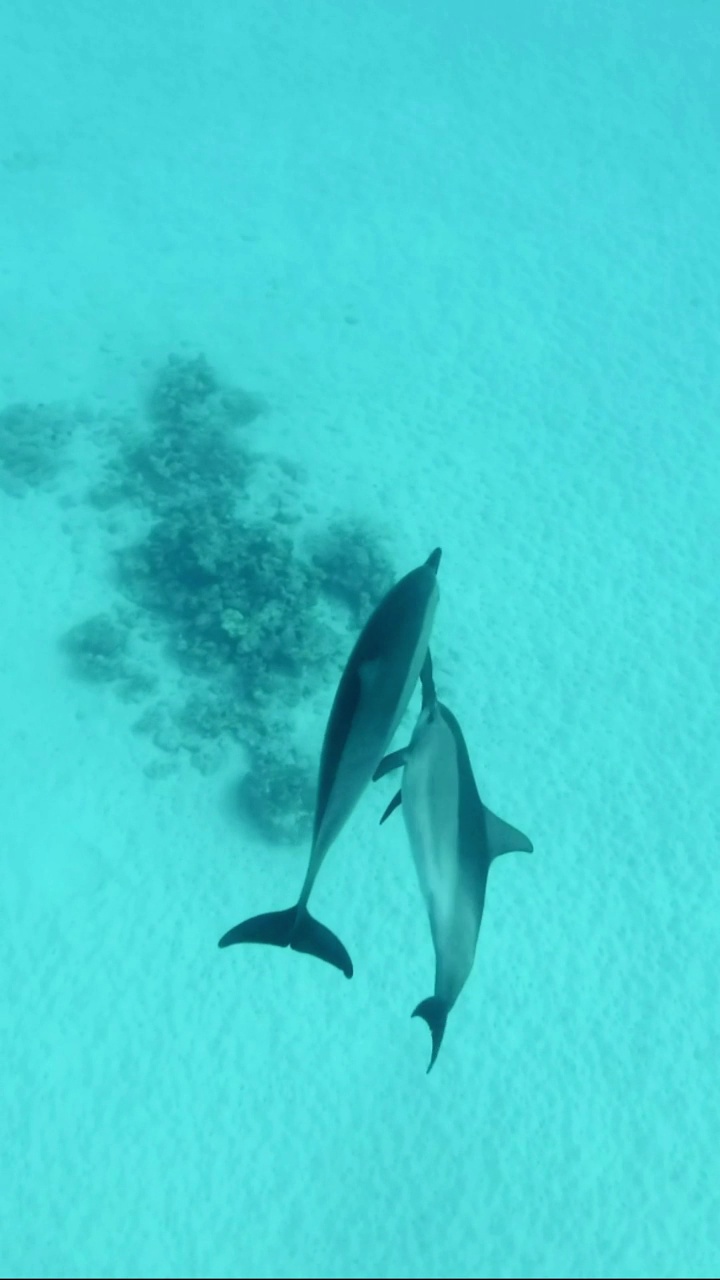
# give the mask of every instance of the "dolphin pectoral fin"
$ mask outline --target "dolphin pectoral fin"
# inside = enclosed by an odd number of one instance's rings
[[[514,851],[533,852],[533,846],[529,838],[486,808],[485,813],[485,819],[488,847],[492,859],[506,852]]]
[[[353,965],[349,954],[339,938],[329,929],[311,915],[306,908],[299,908],[290,944],[293,950],[314,956],[336,967],[348,978],[353,977]]]
[[[409,747],[407,747],[391,753],[383,758],[373,774],[372,780],[376,781],[394,769],[402,767],[406,763]]]
[[[314,955],[339,969],[349,978],[353,975],[353,966],[350,956],[341,942],[331,931],[311,916],[305,906],[295,906],[287,910],[258,915],[243,922],[227,932],[219,941],[218,946],[223,948],[240,943],[257,943],[291,948],[296,951]]]
[[[432,996],[419,1003],[413,1012],[412,1017],[419,1016],[425,1020],[430,1030],[432,1039],[432,1049],[430,1061],[426,1072],[429,1073],[436,1060],[444,1035],[449,1009],[447,1002],[436,996]]]
[[[398,791],[389,803],[380,820],[380,825],[382,825],[386,820],[402,803],[402,795],[401,791]]]

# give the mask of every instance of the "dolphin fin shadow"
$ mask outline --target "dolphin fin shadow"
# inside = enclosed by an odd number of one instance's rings
[[[436,1060],[443,1039],[449,1011],[448,1003],[435,995],[420,1002],[413,1012],[412,1017],[419,1016],[425,1020],[430,1030],[432,1038],[432,1051],[427,1073],[429,1073]]]
[[[339,969],[349,979],[353,974],[353,964],[348,952],[338,937],[310,914],[306,907],[298,905],[286,910],[263,914],[250,918],[231,929],[220,939],[218,946],[222,948],[241,943],[257,943],[290,948],[298,952],[313,955]]]

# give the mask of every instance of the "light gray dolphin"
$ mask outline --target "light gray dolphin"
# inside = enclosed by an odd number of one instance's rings
[[[384,596],[361,631],[341,677],[332,706],[323,741],[318,780],[313,834],[309,863],[298,902],[291,909],[255,916],[232,929],[219,940],[220,948],[243,942],[265,943],[315,955],[340,969],[349,979],[353,972],[352,960],[339,938],[308,913],[307,902],[324,858],[344,826],[369,783],[406,710],[426,656],[439,594],[436,577],[442,551],[437,547],[424,564],[404,576]]]
[[[433,1041],[428,1073],[437,1058],[449,1014],[471,973],[483,911],[489,870],[493,858],[511,850],[533,852],[531,840],[492,813],[480,799],[463,733],[452,712],[436,698],[429,651],[422,672],[423,706],[408,747],[384,758],[373,777],[377,778],[402,765],[402,784],[381,818],[381,824],[401,803],[410,844],[429,918],[436,959],[435,994],[419,1003],[413,1013],[427,1021]]]

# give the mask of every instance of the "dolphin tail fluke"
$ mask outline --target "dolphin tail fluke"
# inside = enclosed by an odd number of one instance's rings
[[[430,1030],[432,1038],[432,1050],[430,1062],[427,1069],[428,1074],[436,1060],[444,1035],[449,1009],[448,1003],[435,995],[420,1002],[413,1012],[412,1017],[419,1016],[425,1020]]]
[[[224,934],[217,945],[222,948],[241,943],[257,943],[285,947],[289,946],[297,914],[297,907],[286,910],[259,915],[242,922]]]
[[[340,939],[328,928],[312,916],[305,906],[297,909],[297,917],[290,943],[293,950],[315,956],[339,969],[348,979],[353,976],[353,965],[349,954]]]
[[[353,973],[352,961],[343,944],[331,931],[311,916],[305,906],[295,906],[287,910],[258,915],[243,922],[227,932],[220,940],[218,945],[222,948],[241,943],[256,943],[291,948],[296,951],[313,955],[339,969],[349,978]]]

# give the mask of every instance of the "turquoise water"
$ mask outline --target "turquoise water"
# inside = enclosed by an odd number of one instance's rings
[[[720,554],[720,147],[720,9],[708,0],[489,2],[250,0],[25,3],[0,13],[0,546],[2,760],[0,1274],[21,1277],[712,1276],[720,1266],[718,589]],[[432,990],[434,953],[401,819],[377,825],[395,787],[385,779],[366,793],[324,865],[312,902],[355,960],[352,982],[311,957],[261,947],[217,950],[220,934],[246,916],[291,905],[308,864],[306,760],[315,768],[335,683],[384,572],[405,573],[442,545],[433,647],[439,691],[461,721],[484,801],[533,840],[534,854],[510,853],[492,867],[476,962],[428,1077],[429,1033],[410,1013]],[[323,590],[307,547],[337,520],[353,520],[369,584],[354,561],[352,610]],[[202,561],[218,528],[260,574],[237,586],[228,554],[220,606],[177,549]],[[257,802],[254,822],[237,785],[250,766]],[[225,650],[197,620],[218,607]],[[241,499],[244,543],[222,504]],[[404,745],[420,704],[417,698],[395,744]],[[235,687],[226,655],[243,654]]]

